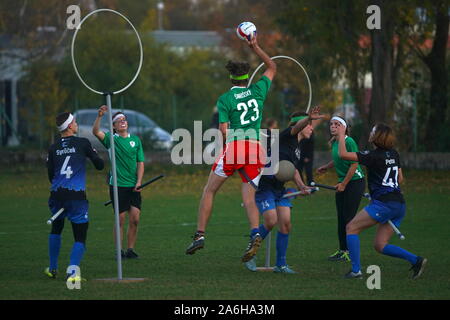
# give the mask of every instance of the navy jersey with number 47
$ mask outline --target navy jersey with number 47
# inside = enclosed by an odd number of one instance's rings
[[[376,150],[357,152],[357,155],[359,163],[366,166],[368,170],[368,185],[370,194],[372,198],[384,202],[392,201],[405,202],[398,182],[399,170],[401,167],[400,158],[398,153],[395,149],[386,150],[377,148]]]
[[[104,162],[98,155],[96,151],[92,147],[88,139],[72,136],[59,138],[49,149],[47,161],[48,175],[51,185],[51,197],[63,200],[68,200],[85,199],[86,181],[86,158],[90,159],[97,170],[102,170],[104,166]]]

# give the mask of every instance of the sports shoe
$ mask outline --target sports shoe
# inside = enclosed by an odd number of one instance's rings
[[[342,250],[338,250],[327,258],[329,259],[327,260],[332,261],[340,261],[341,257],[343,253],[343,251]]]
[[[55,279],[57,275],[57,271],[56,269],[50,270],[48,266],[44,271],[44,274],[48,276],[49,278],[54,279]]]
[[[132,249],[134,248],[128,248],[125,254],[125,257],[129,259],[135,259],[139,258],[138,254]]]
[[[74,283],[76,282],[87,281],[86,279],[81,277],[82,276],[70,275],[72,274],[67,274],[66,277],[66,282],[70,282]]]
[[[249,243],[245,252],[241,260],[243,262],[247,262],[251,260],[256,254],[260,246],[261,246],[262,238],[259,233],[257,233],[251,237]]]
[[[355,272],[354,273],[351,269],[347,274],[344,275],[344,278],[349,279],[362,279],[363,275],[361,271]]]
[[[245,262],[245,265],[247,269],[253,272],[256,272],[257,270],[256,261],[256,257],[255,255],[252,259],[247,262]]]
[[[340,261],[349,262],[351,262],[350,255],[349,257],[349,252],[347,251],[342,251],[341,258],[340,256]]]
[[[283,266],[276,266],[273,268],[273,272],[276,273],[281,273],[292,274],[296,274],[298,273],[289,268],[289,266],[285,265]]]
[[[198,250],[204,248],[204,242],[205,238],[204,233],[200,233],[196,232],[193,237],[194,241],[190,244],[186,250],[186,254],[192,255],[193,254]]]
[[[419,256],[416,263],[409,269],[414,271],[413,272],[412,279],[416,279],[423,273],[424,267],[427,262],[427,259]]]

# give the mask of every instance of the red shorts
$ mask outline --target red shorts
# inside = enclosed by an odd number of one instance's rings
[[[245,171],[246,176],[256,184],[260,181],[253,181],[255,178],[259,178],[266,161],[266,152],[260,143],[256,141],[242,140],[238,140],[226,144],[225,149],[221,155],[216,160],[211,170],[216,174],[223,177],[230,177],[237,169],[243,182],[249,182],[242,171]]]

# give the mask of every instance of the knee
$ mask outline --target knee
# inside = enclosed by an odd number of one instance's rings
[[[359,230],[356,227],[352,222],[349,222],[346,226],[346,233],[347,235],[352,234],[359,234]]]
[[[244,198],[243,201],[244,207],[247,208],[251,206],[256,206],[256,204],[254,200],[255,199],[248,198]]]
[[[382,253],[384,248],[387,244],[386,242],[378,241],[376,240],[374,243],[374,248],[377,252]]]
[[[285,223],[281,223],[279,227],[280,228],[280,232],[286,234],[290,233],[291,229],[291,223],[289,222],[283,222]]]
[[[268,229],[268,230],[272,230],[273,228],[277,223],[277,218],[276,216],[274,217],[270,217],[265,219],[265,224]]]

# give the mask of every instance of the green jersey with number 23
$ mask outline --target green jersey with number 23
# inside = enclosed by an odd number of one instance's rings
[[[229,132],[226,143],[237,140],[259,140],[259,132],[261,125],[263,106],[272,81],[264,75],[259,81],[247,87],[240,87],[236,86],[231,88],[228,92],[219,97],[217,104],[219,115],[219,123],[230,122]]]

